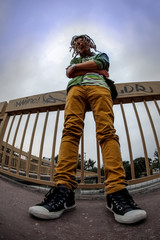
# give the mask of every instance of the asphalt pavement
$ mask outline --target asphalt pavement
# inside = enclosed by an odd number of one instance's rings
[[[105,197],[97,198],[91,197],[84,200],[80,199],[76,195],[76,209],[70,212],[64,213],[61,218],[54,220],[40,220],[29,215],[28,212],[28,208],[33,205],[42,201],[44,197],[44,191],[41,191],[24,184],[16,182],[0,175],[0,239],[3,240],[144,240],[149,240],[151,239],[160,240],[160,186],[155,189],[150,188],[150,191],[144,192],[139,192],[133,195],[135,202],[140,206],[147,211],[147,219],[139,223],[131,225],[125,225],[115,222],[113,214],[106,209],[106,204]]]

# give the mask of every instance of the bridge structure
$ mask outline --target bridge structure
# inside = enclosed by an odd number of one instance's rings
[[[54,185],[54,176],[56,164],[55,158],[56,154],[57,143],[59,139],[57,136],[59,129],[63,130],[60,121],[60,114],[64,110],[66,98],[66,91],[64,90],[31,96],[0,103],[0,173],[23,181],[50,186]],[[125,130],[124,135],[126,139],[126,150],[128,153],[131,170],[131,179],[127,181],[129,185],[145,182],[153,179],[160,178],[160,173],[152,174],[150,167],[148,153],[144,131],[143,124],[140,117],[140,114],[137,109],[137,104],[140,103],[144,106],[152,133],[154,141],[154,145],[158,155],[159,163],[160,161],[160,154],[159,133],[157,128],[160,114],[160,81],[154,82],[137,82],[118,84],[116,86],[118,93],[118,97],[113,101],[114,106],[119,106],[119,111],[122,116],[122,124]],[[80,149],[81,159],[81,169],[77,170],[78,188],[85,189],[99,189],[104,188],[101,172],[102,165],[99,144],[97,139],[96,141],[96,149],[97,171],[96,173],[85,171],[84,168],[85,157],[84,150],[85,145],[84,140],[85,130],[81,139]],[[129,119],[126,116],[125,105],[127,104],[133,111],[138,126],[133,130],[141,135],[140,136],[141,145],[136,147],[141,147],[144,155],[146,170],[144,176],[139,178],[136,178],[134,162],[133,158],[134,154],[131,141],[131,130],[128,126]],[[156,110],[158,116],[158,120],[153,118],[149,106],[150,102]],[[89,183],[85,180],[90,177],[95,178],[97,182]],[[44,156],[44,153],[48,148],[48,144],[50,148],[49,158]],[[38,140],[38,149],[37,154],[34,153],[37,146],[35,142],[36,137]],[[49,142],[46,147],[47,137],[49,138]],[[49,122],[51,122],[52,128],[49,128]]]

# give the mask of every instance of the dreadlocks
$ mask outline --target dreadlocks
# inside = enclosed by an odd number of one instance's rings
[[[79,53],[79,51],[77,49],[76,44],[76,40],[79,38],[83,38],[84,43],[90,44],[89,45],[89,47],[95,49],[93,50],[97,51],[96,46],[96,45],[92,39],[87,35],[86,34],[84,35],[80,35],[78,36],[76,35],[72,37],[70,51],[73,49],[73,52],[72,57],[76,57]]]

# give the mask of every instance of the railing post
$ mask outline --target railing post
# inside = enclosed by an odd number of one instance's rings
[[[145,100],[144,99],[144,104],[149,118],[153,132],[156,144],[158,154],[159,162],[160,164],[160,149],[157,135],[155,127],[153,122],[152,117],[150,113],[149,109]]]
[[[81,137],[81,184],[84,184],[84,131]]]
[[[51,170],[50,177],[50,181],[53,181],[54,175],[55,160],[55,154],[56,142],[57,134],[59,119],[60,109],[58,109],[57,112],[55,124],[55,126],[53,138],[52,152],[51,161]]]
[[[6,102],[2,103],[0,103],[0,147],[1,147],[5,132],[9,119],[9,117],[7,113],[5,113],[8,103]]]
[[[132,101],[132,103],[135,113],[137,121],[139,128],[142,141],[145,158],[146,169],[147,175],[148,176],[150,176],[150,168],[148,158],[147,150],[145,141],[143,132],[141,124],[138,113],[136,106],[134,101]]]
[[[38,168],[37,179],[40,179],[41,171],[42,156],[44,144],[44,140],[45,136],[47,123],[48,119],[49,111],[47,110],[44,124],[43,129],[41,141],[40,150],[39,157]]]
[[[120,105],[121,109],[124,122],[125,128],[127,139],[129,151],[131,166],[131,173],[132,179],[135,179],[135,172],[133,158],[132,149],[130,139],[128,127],[126,118],[122,102],[120,102]]]
[[[33,144],[35,133],[36,129],[39,116],[39,110],[36,114],[36,115],[33,128],[32,130],[32,134],[30,143],[28,155],[26,167],[26,177],[29,177],[30,164],[31,160],[31,156]]]
[[[99,143],[98,138],[96,142],[97,144],[97,165],[98,169],[97,167],[98,179],[98,183],[101,183],[101,171],[100,160],[100,156]]]
[[[155,98],[154,101],[156,107],[159,114],[160,116],[160,109],[156,100]]]

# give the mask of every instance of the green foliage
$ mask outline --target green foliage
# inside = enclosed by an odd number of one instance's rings
[[[125,170],[126,176],[126,180],[130,180],[131,178],[131,167],[129,161],[123,161],[123,165]]]
[[[78,158],[77,169],[81,169],[81,155],[79,153]]]
[[[146,170],[145,158],[144,157],[140,157],[138,158],[137,158],[133,161],[134,163],[135,177],[138,178],[142,177],[147,175]],[[155,169],[160,169],[160,165],[158,156],[158,152],[156,151],[155,151],[154,155],[154,159],[153,162],[151,158],[148,158],[149,164],[151,170],[151,174],[152,174],[152,170]],[[123,165],[126,173],[126,180],[130,180],[131,178],[131,166],[129,161],[123,161]]]
[[[148,175],[146,173],[146,169],[145,158],[143,157],[139,157],[141,158],[136,158],[134,161],[135,176],[136,178],[140,178],[140,177]],[[149,159],[148,158],[149,162],[153,160]]]
[[[139,178],[147,175],[146,173],[146,169],[145,158],[143,157],[138,157],[140,158],[136,158],[133,162],[134,162],[135,176],[137,178]],[[158,155],[158,151],[155,151],[154,153],[154,157],[153,162],[151,158],[148,158],[149,164],[151,171],[151,175],[153,169],[160,169],[160,165]],[[97,172],[97,168],[95,165],[96,161],[93,160],[89,158],[88,160],[84,160],[84,170],[95,172]],[[131,165],[129,161],[123,161],[123,165],[125,170],[126,176],[126,180],[128,180],[132,179],[131,174]],[[81,154],[79,154],[78,157],[77,168],[80,169],[81,169]],[[104,176],[104,168],[102,165],[101,172],[101,176]],[[58,154],[55,158],[55,162],[59,161],[58,160]]]
[[[96,166],[95,168],[94,166],[96,162],[97,161],[92,160],[89,158],[88,160],[84,160],[84,170],[91,171],[95,171]],[[81,169],[81,155],[79,154],[78,158],[78,162],[77,167],[79,169]]]
[[[160,169],[160,164],[158,155],[158,151],[155,151],[154,155],[154,159],[153,160],[151,169],[154,170],[156,169]]]
[[[135,177],[138,178],[148,175],[146,173],[146,169],[145,158],[143,157],[139,157],[141,158],[137,158],[133,161],[134,163]],[[126,180],[130,180],[131,178],[131,166],[129,161],[123,161],[123,165],[126,173]],[[153,159],[148,158],[149,164],[151,167],[152,160]]]
[[[57,162],[58,164],[58,155],[56,155],[54,159],[56,164]]]

